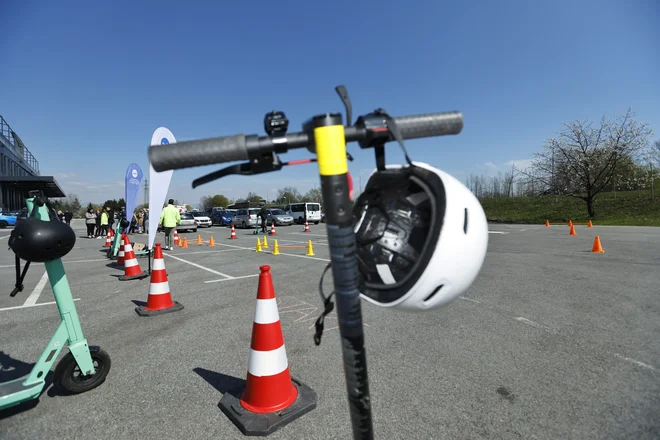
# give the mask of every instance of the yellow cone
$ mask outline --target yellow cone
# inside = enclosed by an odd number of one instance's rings
[[[261,242],[260,242],[259,238],[257,238],[256,251],[257,252],[262,252]]]
[[[267,248],[269,247],[268,245],[266,236],[264,236],[263,239],[263,248]]]
[[[307,252],[306,256],[313,256],[315,255],[313,251],[312,242],[313,241],[309,240],[308,239]]]
[[[276,240],[275,239],[274,244],[273,255],[278,255],[280,254],[279,250],[278,241]]]
[[[203,242],[200,234],[198,234],[197,241],[196,245],[197,244],[203,244]]]

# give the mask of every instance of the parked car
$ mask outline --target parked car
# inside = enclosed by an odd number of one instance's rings
[[[15,226],[17,221],[17,216],[15,215],[4,214],[0,213],[0,228],[5,228],[8,226]]]
[[[287,226],[293,224],[294,220],[292,216],[286,214],[283,210],[279,209],[275,209],[271,208],[272,209],[268,209],[267,224],[270,225],[274,222],[276,226]]]
[[[213,225],[218,225],[223,226],[232,224],[232,218],[235,213],[227,211],[221,210],[215,210],[211,215],[211,220]]]
[[[187,213],[180,213],[181,224],[176,227],[178,232],[187,231],[197,232],[198,225],[195,219],[192,214],[185,212]]]
[[[206,214],[201,212],[195,211],[189,213],[194,217],[194,219],[197,223],[198,227],[209,227],[209,229],[212,225],[212,221],[210,217]]]
[[[236,213],[232,219],[232,223],[237,227],[247,228],[256,226],[259,222],[257,216],[260,210],[259,208],[252,208],[248,209],[238,209]]]
[[[320,213],[321,209],[319,203],[303,202],[299,203],[294,203],[287,205],[284,209],[285,213],[292,216],[297,223],[304,224],[306,218],[311,223],[318,224],[322,218]]]

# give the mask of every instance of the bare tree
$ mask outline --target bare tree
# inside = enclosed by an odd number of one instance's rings
[[[592,123],[577,120],[565,125],[566,129],[558,133],[558,137],[549,139],[541,153],[537,153],[534,166],[548,186],[561,193],[582,199],[586,202],[589,217],[595,217],[594,198],[610,184],[619,164],[627,158],[635,158],[649,143],[649,138],[652,132],[648,125],[634,120],[632,112],[629,108],[626,113],[611,120],[603,116],[599,127],[594,127]]]

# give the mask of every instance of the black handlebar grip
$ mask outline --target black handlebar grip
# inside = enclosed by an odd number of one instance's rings
[[[409,139],[448,135],[455,135],[460,133],[463,128],[463,117],[460,111],[436,113],[399,117],[394,118],[396,125],[404,139]]]
[[[163,171],[242,160],[248,159],[245,134],[231,136],[179,142],[172,144],[149,146],[148,155],[150,162],[154,169],[159,172]]]

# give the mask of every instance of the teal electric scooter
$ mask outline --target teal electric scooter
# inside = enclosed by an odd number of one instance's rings
[[[61,322],[39,359],[27,376],[0,384],[0,410],[12,407],[39,397],[45,386],[45,377],[67,342],[69,351],[54,368],[53,384],[75,394],[91,390],[104,382],[111,367],[111,361],[109,355],[98,347],[88,346],[82,331],[81,325],[61,258],[73,248],[77,237],[71,227],[59,221],[43,190],[29,191],[29,196],[26,200],[29,216],[15,227],[10,236],[9,245],[15,254],[16,266],[16,286],[9,296],[13,297],[23,289],[23,280],[31,262],[43,262],[50,282],[61,318]],[[27,261],[21,274],[20,259]]]

